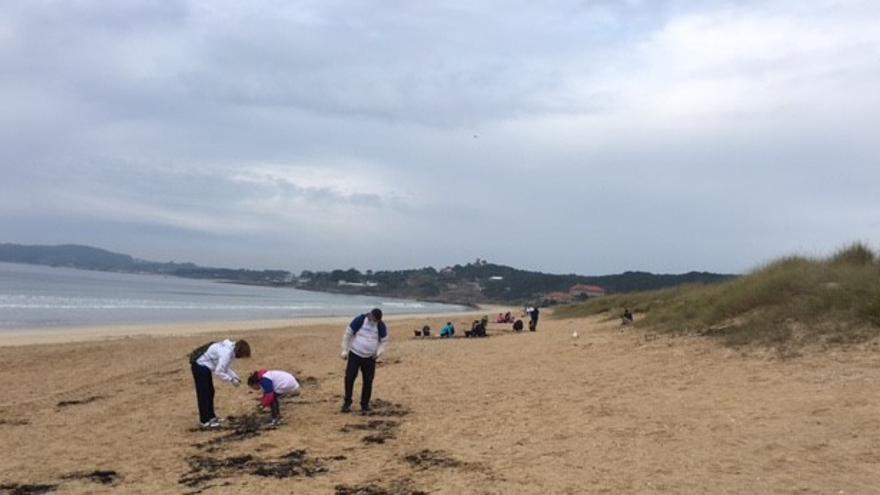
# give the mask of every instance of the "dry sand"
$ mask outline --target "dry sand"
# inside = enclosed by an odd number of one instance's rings
[[[412,330],[426,323],[438,330],[445,319],[418,317],[391,322],[393,344],[375,379],[376,416],[338,413],[344,364],[337,354],[343,325],[336,322],[243,333],[253,346],[254,358],[234,362],[240,375],[262,366],[291,370],[304,382],[304,395],[281,405],[287,423],[277,429],[259,429],[252,437],[234,438],[230,427],[216,432],[197,432],[196,399],[185,354],[209,336],[143,336],[110,340],[1,347],[0,358],[3,386],[0,398],[0,485],[55,484],[59,493],[350,493],[435,493],[791,493],[864,494],[880,492],[880,359],[877,343],[781,360],[771,354],[743,354],[703,339],[658,337],[597,319],[542,321],[538,333],[511,334],[505,325],[489,325],[493,336],[485,339],[414,339]],[[258,394],[216,382],[218,414],[240,416],[253,413]],[[116,471],[111,475],[87,477],[95,471]],[[459,329],[468,317],[452,316]]]

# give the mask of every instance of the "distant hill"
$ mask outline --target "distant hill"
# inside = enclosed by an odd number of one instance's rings
[[[130,269],[136,264],[136,260],[130,256],[92,247],[77,245],[44,246],[34,245],[0,244],[0,261],[55,266],[83,268],[96,270],[121,271]]]
[[[324,271],[304,271],[297,277],[284,270],[255,270],[203,267],[190,263],[161,263],[137,259],[130,256],[88,246],[74,245],[45,246],[35,245],[0,244],[0,261],[68,267],[83,269],[135,273],[158,273],[190,278],[230,281],[257,285],[290,286],[308,290],[353,294],[377,295],[469,305],[484,303],[519,304],[554,304],[546,295],[555,292],[567,292],[571,287],[579,284],[600,286],[610,294],[650,290],[693,283],[710,284],[730,279],[735,276],[703,272],[695,272],[673,275],[631,271],[616,275],[590,276],[571,274],[562,275],[522,270],[481,260],[463,265],[457,265],[437,270],[432,267],[391,271],[361,272],[355,269]]]
[[[177,263],[173,262],[163,263],[148,261],[94,247],[78,245],[58,245],[54,246],[36,245],[24,245],[0,243],[0,262],[23,263],[90,270],[135,273],[156,273],[182,277],[231,281],[255,284],[276,284],[289,283],[292,277],[290,272],[278,270],[256,270],[201,267],[191,263]]]

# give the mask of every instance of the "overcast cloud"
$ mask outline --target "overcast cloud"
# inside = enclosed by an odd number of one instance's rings
[[[271,1],[25,1],[0,1],[0,242],[94,245],[152,260],[192,261],[204,265],[288,269],[441,267],[478,258],[542,271],[602,274],[629,270],[742,272],[783,254],[826,254],[845,243],[860,240],[880,248],[880,2],[873,0],[652,1],[438,2]]]

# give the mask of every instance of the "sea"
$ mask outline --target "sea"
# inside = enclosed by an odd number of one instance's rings
[[[375,307],[390,315],[464,312],[466,307],[381,297],[332,294],[293,289],[255,286],[146,274],[132,274],[82,270],[69,268],[7,263],[0,263],[0,332],[9,330],[146,324],[294,319],[308,317],[353,316]]]

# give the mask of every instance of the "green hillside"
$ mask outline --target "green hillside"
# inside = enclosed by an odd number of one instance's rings
[[[362,273],[355,269],[320,272],[305,271],[300,276],[300,287],[308,289],[366,294],[381,294],[471,305],[485,303],[545,305],[551,303],[545,299],[549,292],[565,291],[577,284],[599,285],[610,293],[641,291],[692,283],[703,283],[710,284],[731,279],[733,275],[699,272],[671,275],[632,271],[614,275],[592,276],[572,274],[554,274],[518,269],[481,260],[472,263],[447,267],[438,271],[432,267],[412,270],[381,271]],[[348,283],[374,283],[373,287],[356,287],[339,285],[340,281]]]

